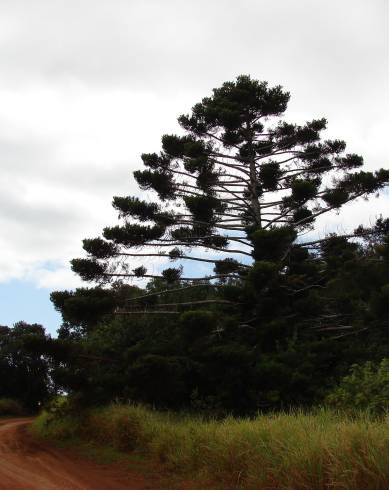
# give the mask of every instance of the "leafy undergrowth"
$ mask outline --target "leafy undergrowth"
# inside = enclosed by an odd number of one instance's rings
[[[193,481],[193,488],[220,488],[224,489],[295,490],[337,489],[376,490],[389,488],[389,419],[373,419],[361,416],[350,418],[325,410],[309,414],[300,413],[290,414],[261,415],[253,419],[228,418],[222,421],[209,421],[167,413],[160,413],[137,406],[112,405],[79,413],[55,415],[44,413],[35,421],[34,430],[42,436],[59,441],[73,442],[80,439],[90,446],[108,448],[116,454],[130,454],[129,460],[146,462],[159,468],[173,481]]]
[[[12,399],[6,398],[0,398],[0,417],[20,416],[23,415],[24,411],[22,405],[17,401]]]

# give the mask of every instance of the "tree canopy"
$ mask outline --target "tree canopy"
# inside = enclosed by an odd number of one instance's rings
[[[46,345],[48,338],[43,327],[38,324],[30,324],[22,321],[17,323],[11,328],[7,326],[0,326],[0,398],[12,398],[21,402],[25,409],[32,411],[37,409],[39,405],[48,399],[52,392],[52,382],[50,378],[50,369],[48,361],[42,354],[42,346]]]
[[[184,134],[162,136],[162,152],[142,155],[144,169],[135,171],[134,176],[141,190],[154,192],[155,200],[143,200],[136,196],[114,197],[113,204],[123,224],[104,228],[103,237],[84,239],[83,246],[89,257],[72,260],[72,267],[84,280],[104,282],[128,278],[155,278],[156,274],[148,273],[147,257],[165,257],[174,262],[196,261],[212,264],[213,272],[186,278],[182,266],[165,268],[158,276],[166,285],[183,282],[225,281],[246,278],[255,261],[276,260],[285,265],[295,243],[302,247],[310,247],[299,239],[300,234],[313,226],[318,217],[360,197],[365,197],[382,189],[389,181],[389,171],[383,169],[373,172],[362,171],[363,157],[352,153],[345,153],[346,145],[342,140],[323,140],[321,134],[328,124],[324,118],[312,120],[301,125],[286,122],[283,118],[290,96],[281,86],[271,87],[248,76],[240,76],[234,81],[225,83],[193,107],[190,114],[180,116],[178,120]],[[145,257],[145,263],[137,268],[131,265],[133,257]],[[197,256],[191,252],[198,249]]]

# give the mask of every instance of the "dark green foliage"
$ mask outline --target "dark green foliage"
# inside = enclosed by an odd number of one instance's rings
[[[134,269],[133,268],[133,272],[136,277],[144,277],[147,272],[147,270],[144,266],[140,266]]]
[[[237,260],[230,258],[228,258],[223,260],[219,260],[215,262],[214,272],[217,274],[228,274],[239,271],[241,269],[241,265]]]
[[[363,159],[360,155],[354,154],[348,154],[344,157],[340,158],[337,159],[337,164],[343,168],[349,169],[356,168],[357,168],[363,165]]]
[[[192,159],[196,159],[207,155],[207,150],[206,146],[202,140],[196,140],[195,138],[186,136],[182,137],[175,135],[164,135],[162,138],[162,146],[167,155],[174,158],[178,158],[187,157]]]
[[[142,190],[148,190],[152,189],[156,191],[158,195],[161,200],[172,199],[174,198],[173,192],[174,188],[171,176],[165,173],[158,171],[145,170],[143,171],[135,171],[134,176],[139,185]]]
[[[183,254],[182,250],[181,250],[177,247],[176,247],[169,251],[169,256],[171,260],[176,260],[182,256]]]
[[[185,152],[185,144],[188,139],[184,138],[174,135],[163,135],[162,138],[162,145],[163,149],[169,156],[174,158],[177,157],[183,157]]]
[[[318,187],[320,185],[320,181],[310,180],[294,179],[291,185],[291,189],[292,193],[291,197],[295,203],[304,203],[310,199],[314,198],[316,196]]]
[[[346,261],[351,260],[356,258],[358,249],[358,244],[354,243],[350,243],[346,238],[340,237],[333,235],[323,242],[321,246],[322,257],[326,262],[328,267],[332,269],[337,269],[343,265],[344,265]]]
[[[340,183],[341,186],[350,192],[357,194],[370,194],[377,191],[389,183],[389,171],[382,169],[374,173],[361,171],[360,172],[348,174]]]
[[[102,319],[108,315],[112,315],[115,309],[122,304],[123,300],[139,294],[139,289],[133,286],[119,285],[109,289],[100,287],[86,288],[79,288],[73,291],[55,291],[51,293],[50,298],[56,310],[61,313],[64,323],[74,329],[80,327],[82,332],[86,332],[95,327]]]
[[[142,153],[141,158],[145,166],[152,169],[157,170],[158,168],[161,172],[166,171],[169,167],[171,160],[168,156],[164,154],[158,155],[155,153],[151,153],[153,154],[143,154]]]
[[[105,241],[100,238],[93,239],[83,239],[83,247],[86,252],[92,256],[99,259],[106,259],[114,256],[117,251],[117,247],[112,243]]]
[[[389,218],[384,219],[383,220],[382,215],[376,222],[374,226],[373,227],[373,231],[379,236],[384,237],[388,235],[389,235]]]
[[[122,279],[134,277],[131,259],[135,254],[127,249],[145,247],[140,256],[157,255],[150,247],[178,246],[183,252],[175,259],[190,260],[191,248],[198,247],[201,253],[195,259],[209,264],[209,272],[202,268],[200,279],[211,274],[213,260],[221,263],[233,253],[233,259],[242,263],[247,256],[257,260],[286,260],[290,248],[300,232],[313,228],[317,217],[352,200],[377,192],[389,183],[389,171],[382,169],[374,173],[362,171],[352,172],[363,165],[363,158],[353,153],[345,154],[346,144],[341,139],[321,140],[322,131],[327,128],[326,118],[315,119],[300,125],[279,118],[287,108],[289,93],[279,86],[272,87],[243,74],[234,81],[225,83],[192,107],[191,113],[180,117],[179,122],[185,133],[181,135],[170,134],[162,136],[162,152],[141,155],[145,169],[135,171],[134,176],[141,189],[156,192],[155,201],[146,201],[134,196],[114,197],[113,204],[123,221],[122,225],[104,228],[104,239],[90,239],[83,242],[92,262],[76,260],[72,268],[86,280],[112,282],[118,277]],[[283,238],[274,246],[256,244],[253,230],[271,231],[290,227],[291,231],[289,244]],[[223,279],[224,283],[235,279],[237,268],[230,268]],[[219,251],[221,256],[209,259],[201,255]],[[181,281],[190,280],[191,274],[183,274]],[[144,274],[136,273],[135,277],[142,278]]]
[[[369,361],[362,365],[353,365],[350,370],[350,373],[343,377],[339,385],[328,396],[326,401],[330,406],[353,413],[364,411],[374,415],[384,415],[389,410],[389,359],[385,358],[378,364]]]
[[[227,247],[229,243],[229,241],[225,236],[219,235],[215,235],[210,237],[205,237],[202,241],[202,243],[206,246],[220,248],[222,249]]]
[[[14,416],[12,417],[22,416],[24,412],[24,409],[20,402],[16,400],[8,398],[0,398],[0,417],[2,417],[7,416],[5,417]]]
[[[187,358],[176,356],[164,356],[153,354],[148,354],[138,359],[132,366],[129,380],[133,391],[138,394],[138,399],[143,402],[148,403],[154,403],[158,399],[158,407],[181,408],[181,401],[184,393],[188,398],[190,391],[190,364]]]
[[[0,326],[0,398],[11,398],[18,401],[28,411],[32,412],[37,410],[40,404],[44,403],[51,395],[52,387],[49,375],[49,365],[47,359],[41,355],[40,344],[45,343],[48,338],[43,327],[37,324],[28,324],[24,322],[18,322],[11,328],[4,326]]]
[[[274,260],[276,261],[281,260],[284,255],[288,250],[296,238],[296,231],[291,227],[280,227],[267,230],[259,229],[251,233],[250,234],[250,238],[253,244],[254,249],[252,254],[255,260]]]
[[[135,224],[127,224],[123,226],[107,227],[104,230],[103,234],[106,239],[118,244],[136,246],[142,245],[150,240],[155,240],[161,237],[166,229],[163,226],[157,225],[152,226]]]
[[[272,191],[276,190],[279,182],[279,179],[282,173],[279,162],[269,162],[261,165],[259,172],[259,178],[264,188]]]
[[[253,267],[250,271],[248,277],[248,284],[252,285],[256,290],[262,290],[268,286],[270,281],[276,277],[278,271],[278,267],[274,262],[270,261],[263,260],[261,261],[257,261]]]
[[[165,230],[168,226],[171,226],[175,224],[175,217],[173,213],[165,212],[160,212],[155,215],[153,219],[155,221],[157,225]]]
[[[322,242],[311,252],[306,248],[293,244],[281,269],[275,260],[258,260],[248,272],[244,290],[239,282],[218,288],[202,287],[177,291],[177,277],[172,277],[172,294],[144,298],[148,311],[168,310],[181,313],[177,315],[165,315],[118,317],[102,312],[98,323],[99,296],[103,291],[96,290],[95,315],[90,320],[78,348],[67,354],[71,362],[55,371],[55,380],[90,403],[101,403],[114,399],[145,401],[161,408],[205,407],[214,412],[225,410],[241,413],[309,405],[322,401],[337,379],[344,376],[352,363],[389,357],[389,318],[387,313],[389,264],[378,258],[385,237],[379,230],[387,231],[382,221],[372,228],[376,239],[372,248],[369,240],[352,243],[343,237],[332,236]],[[74,308],[72,321],[82,325],[82,301],[77,305],[76,298],[87,294],[81,291],[58,304],[64,315],[72,314],[72,299],[80,309]],[[148,288],[149,293],[167,287],[155,280]],[[127,291],[123,296],[132,300],[145,293]],[[116,298],[116,305],[129,303]],[[217,303],[219,299],[233,304]],[[176,303],[188,306],[168,306]],[[71,327],[70,332],[77,331],[77,327]],[[85,304],[85,313],[91,311]],[[203,304],[203,300],[216,302]]]
[[[189,345],[197,339],[205,336],[210,334],[216,327],[216,321],[215,314],[209,311],[189,311],[182,314],[179,319],[180,333],[187,344]]]
[[[185,226],[172,230],[171,235],[172,238],[183,242],[188,241],[192,241],[192,240],[194,236],[193,229],[189,227]]]
[[[201,190],[208,194],[214,194],[214,186],[217,185],[218,179],[218,173],[213,170],[213,165],[207,163],[207,164],[202,163],[198,169],[197,167],[198,174],[196,179],[196,183]]]
[[[64,322],[73,326],[79,326],[85,329],[92,327],[98,323],[105,315],[112,313],[116,305],[115,294],[113,290],[109,290],[98,287],[96,288],[80,288],[73,291],[56,291],[51,293],[50,298],[56,310],[61,312]]]
[[[341,207],[344,204],[348,201],[349,197],[349,193],[344,189],[340,188],[336,188],[328,191],[322,196],[322,198],[329,206],[337,208]]]
[[[382,286],[377,292],[374,296],[372,302],[372,310],[375,316],[382,321],[389,321],[389,283]]]
[[[364,172],[362,156],[344,152],[347,146],[343,140],[322,140],[322,132],[328,126],[324,117],[298,125],[278,118],[286,110],[290,93],[243,75],[217,88],[178,120],[185,134],[162,136],[162,152],[141,155],[145,169],[133,173],[141,189],[156,192],[155,201],[144,201],[136,197],[115,197],[113,203],[123,224],[105,228],[103,238],[84,240],[84,248],[90,257],[72,260],[72,267],[83,279],[113,284],[111,289],[95,289],[53,294],[53,301],[64,317],[58,353],[52,347],[53,358],[61,359],[53,375],[56,382],[86,402],[103,403],[114,399],[144,401],[163,408],[207,407],[211,411],[244,413],[310,405],[323,399],[326,393],[353,362],[389,357],[389,322],[386,310],[389,269],[389,221],[381,219],[370,229],[359,228],[351,237],[329,236],[320,241],[304,236],[314,227],[316,218],[353,200],[381,191],[389,182],[389,171]],[[144,290],[125,289],[124,281],[151,278]],[[178,261],[177,267],[167,267],[157,261]],[[144,264],[130,261],[136,256],[146,258]],[[192,264],[188,273],[181,264]]]
[[[283,91],[280,86],[269,88],[266,82],[259,82],[247,76],[239,76],[236,82],[226,82],[220,89],[214,89],[212,97],[206,97],[198,104],[193,107],[192,115],[182,116],[179,119],[180,124],[186,129],[197,135],[220,127],[224,127],[223,140],[226,146],[240,143],[244,141],[244,134],[241,128],[246,119],[248,113],[251,119],[273,115],[278,115],[285,111],[289,98],[289,93]],[[260,122],[257,126],[257,131],[262,131]]]
[[[292,224],[297,227],[297,226],[302,227],[309,225],[312,223],[313,219],[313,212],[309,209],[305,207],[300,207],[300,208],[293,212],[293,216],[291,220],[291,224]]]
[[[182,268],[167,268],[162,271],[162,278],[168,283],[173,283],[179,280],[182,274]]]
[[[208,223],[216,219],[215,213],[222,213],[225,207],[219,200],[213,197],[209,196],[189,196],[184,198],[185,203],[188,209],[192,214],[195,221],[204,222]]]
[[[142,201],[135,197],[113,197],[113,207],[120,212],[120,217],[131,216],[137,218],[141,221],[153,220],[156,214],[159,210],[159,206],[155,203],[149,203],[145,201]]]
[[[94,259],[84,259],[81,258],[77,259],[72,259],[71,264],[72,270],[80,276],[83,280],[88,281],[97,281],[103,279],[104,275],[106,271],[106,267],[100,262],[98,262]]]

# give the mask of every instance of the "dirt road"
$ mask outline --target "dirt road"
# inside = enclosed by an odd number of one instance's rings
[[[129,473],[116,467],[100,465],[78,458],[65,450],[55,449],[43,443],[38,442],[29,434],[27,429],[32,419],[14,419],[0,421],[0,490],[143,490],[150,488],[141,476]]]

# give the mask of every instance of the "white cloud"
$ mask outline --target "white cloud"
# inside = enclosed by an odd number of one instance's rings
[[[32,268],[26,275],[26,279],[34,282],[38,288],[43,288],[51,290],[71,289],[83,286],[82,282],[78,276],[72,272],[66,264],[56,264],[56,268],[53,270],[49,270],[43,266],[38,265]]]
[[[363,153],[369,170],[389,166],[386,156],[386,139],[389,96],[385,90],[389,80],[389,62],[385,52],[389,37],[386,22],[389,6],[384,0],[329,1],[320,4],[304,0],[271,3],[260,0],[217,0],[213,1],[143,0],[106,2],[101,0],[39,0],[35,1],[3,0],[0,5],[0,157],[1,170],[0,191],[0,281],[18,278],[32,280],[40,287],[53,288],[72,287],[79,284],[67,266],[69,258],[81,255],[81,238],[99,235],[103,226],[115,223],[117,217],[109,205],[113,196],[138,192],[130,174],[140,163],[139,153],[158,151],[161,134],[177,131],[176,117],[186,111],[214,86],[241,73],[251,73],[254,77],[282,84],[293,93],[288,118],[298,121],[324,116],[329,120],[329,135],[345,139],[351,152]],[[341,216],[322,220],[323,229],[333,226],[333,220],[348,229],[389,209],[387,197],[346,207]]]

